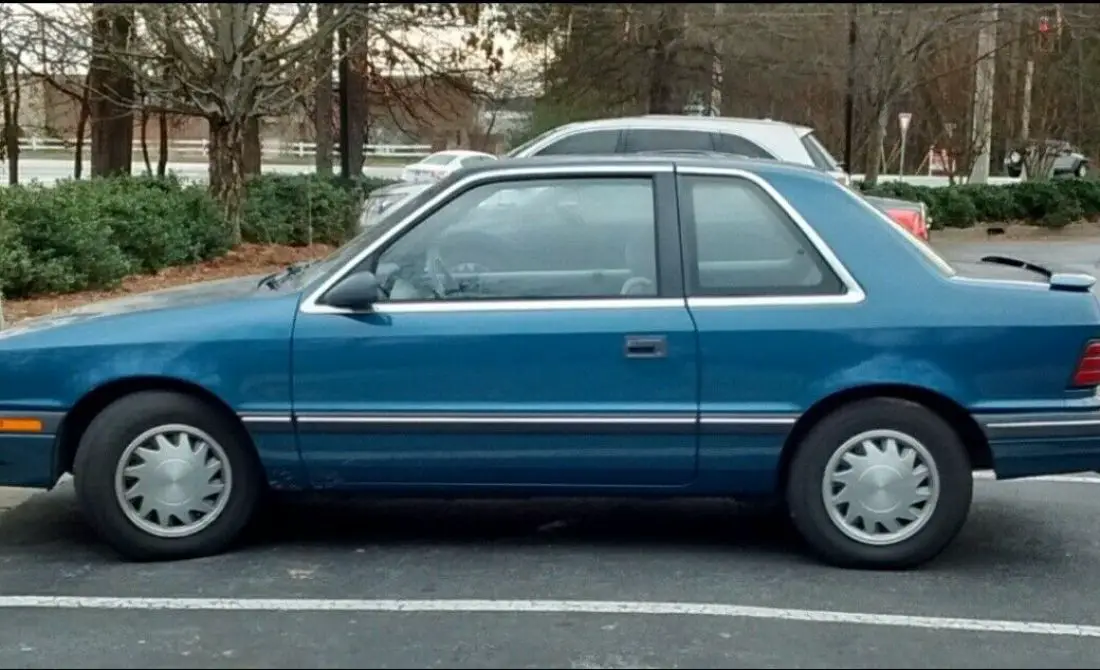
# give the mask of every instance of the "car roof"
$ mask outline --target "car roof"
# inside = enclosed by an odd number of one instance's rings
[[[485,152],[462,149],[452,149],[448,150],[442,150],[428,155],[430,156],[443,155],[456,157],[475,156],[491,156],[495,157],[494,155]]]
[[[604,127],[627,128],[636,126],[653,127],[664,127],[680,129],[689,128],[709,129],[725,126],[758,126],[778,128],[795,129],[800,136],[813,131],[811,127],[779,120],[736,117],[680,115],[666,114],[641,115],[574,122],[561,127],[580,128],[600,128]]]
[[[784,175],[801,176],[832,183],[836,183],[832,177],[818,168],[800,164],[769,159],[760,159],[731,155],[699,155],[686,153],[680,154],[670,152],[659,154],[621,154],[541,156],[520,158],[506,158],[460,169],[451,175],[469,175],[485,171],[516,170],[535,170],[552,167],[609,167],[632,165],[670,165],[679,168],[739,169],[765,176],[770,175]]]

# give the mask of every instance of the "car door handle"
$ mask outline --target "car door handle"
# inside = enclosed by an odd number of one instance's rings
[[[664,358],[667,354],[667,338],[663,336],[627,336],[625,342],[625,356],[628,358]]]

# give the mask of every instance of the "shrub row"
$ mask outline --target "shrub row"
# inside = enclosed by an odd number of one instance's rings
[[[119,177],[108,179],[62,181],[53,186],[31,185],[0,188],[0,290],[9,298],[115,287],[124,276],[214,258],[226,252],[230,245],[229,228],[218,205],[210,198],[205,187],[173,178]],[[242,236],[246,242],[294,245],[313,243],[341,244],[355,230],[363,195],[386,182],[367,179],[355,183],[309,175],[266,175],[250,179],[242,219]]]
[[[230,246],[229,227],[203,185],[140,176],[60,182],[53,186],[31,185],[0,188],[0,289],[10,298],[113,287],[125,276],[208,259],[224,254]],[[264,174],[249,181],[242,217],[242,235],[245,242],[293,245],[314,243],[341,244],[355,231],[363,196],[388,182],[374,179],[352,181],[308,175]],[[864,189],[868,194],[922,201],[928,205],[935,227],[967,227],[984,222],[1018,222],[1055,228],[1083,219],[1100,217],[1100,182],[1069,179],[1004,185],[919,186],[893,181]]]
[[[934,227],[970,227],[980,223],[1020,223],[1055,228],[1060,228],[1077,221],[1100,217],[1100,182],[1067,178],[1041,182],[1023,182],[1004,185],[959,185],[943,187],[918,186],[902,182],[886,182],[862,190],[869,194],[924,202],[928,206]]]

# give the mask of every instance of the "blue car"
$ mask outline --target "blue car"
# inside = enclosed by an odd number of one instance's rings
[[[960,532],[972,503],[973,471],[991,468],[1003,479],[1097,469],[1100,459],[1100,310],[1091,279],[1005,258],[954,266],[847,187],[812,169],[766,161],[665,156],[519,159],[462,169],[398,205],[328,258],[263,277],[209,283],[101,303],[0,331],[0,485],[48,488],[72,472],[78,499],[92,526],[123,556],[136,560],[191,558],[228,550],[272,491],[318,490],[445,498],[531,496],[732,497],[782,502],[810,549],[830,564],[876,568],[912,567],[936,557]]]

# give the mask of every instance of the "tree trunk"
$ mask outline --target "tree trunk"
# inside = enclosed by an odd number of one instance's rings
[[[241,216],[245,193],[245,137],[248,120],[244,118],[229,119],[211,116],[208,120],[210,127],[209,160],[209,187],[211,195],[221,206],[230,231],[231,243],[235,246],[241,243]]]
[[[884,144],[889,118],[889,103],[880,103],[875,122],[873,123],[871,140],[866,159],[866,166],[864,184],[868,186],[874,186],[880,174],[882,158],[882,149]]]
[[[0,108],[2,106],[3,154],[7,161],[8,183],[12,186],[19,184],[18,164],[19,144],[18,114],[19,110],[18,80],[15,75],[9,77],[7,60],[0,51]]]
[[[250,117],[245,125],[244,132],[243,162],[245,176],[251,176],[260,174],[262,169],[262,146],[260,129],[261,125],[259,117]]]
[[[149,113],[147,108],[143,105],[141,110],[140,121],[140,142],[142,155],[145,168],[146,174],[152,176],[152,170],[148,146],[147,128],[149,119]]]
[[[76,143],[74,159],[74,179],[78,180],[82,178],[83,168],[84,146],[88,120],[90,115],[90,84],[91,76],[89,72],[84,81],[84,86],[80,103],[79,114],[76,127]]]
[[[340,139],[341,173],[344,178],[359,179],[362,175],[364,160],[365,121],[366,107],[366,89],[364,76],[351,67],[350,60],[355,54],[349,53],[354,27],[348,26],[339,31],[341,58],[339,70],[340,103]]]
[[[132,27],[132,10],[122,9],[123,5],[110,5],[98,3],[93,6],[93,54],[89,74],[91,94],[90,101],[92,177],[99,177],[117,174],[130,174],[132,170],[134,130],[133,106],[135,85],[132,77],[116,64],[117,54],[125,50]]]
[[[165,177],[167,173],[167,166],[169,150],[169,124],[167,112],[162,109],[158,115],[158,153],[157,176],[161,178]]]
[[[334,140],[333,135],[333,78],[332,74],[333,60],[333,42],[331,38],[323,43],[318,52],[315,76],[318,82],[315,92],[314,108],[315,166],[317,174],[324,176],[330,176],[334,170],[332,157]],[[333,10],[332,4],[318,3],[318,25],[326,25],[331,21]]]
[[[676,56],[674,45],[680,38],[682,30],[682,12],[676,5],[668,4],[660,7],[652,50],[653,54],[648,91],[648,108],[650,114],[677,114],[683,110],[676,110],[675,80],[676,76],[675,68]]]

